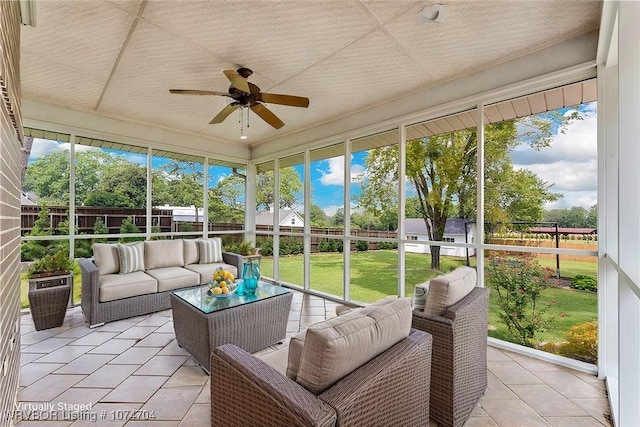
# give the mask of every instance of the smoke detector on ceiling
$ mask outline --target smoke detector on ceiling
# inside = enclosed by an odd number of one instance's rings
[[[441,23],[445,10],[445,6],[441,4],[433,4],[424,7],[418,14],[419,20],[421,24],[432,23]]]

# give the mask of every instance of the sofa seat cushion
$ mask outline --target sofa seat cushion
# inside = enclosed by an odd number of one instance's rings
[[[147,274],[157,280],[158,284],[158,292],[162,292],[175,289],[192,286],[195,286],[199,284],[199,276],[195,273],[184,268],[178,267],[166,267],[146,271]]]
[[[382,305],[372,305],[329,320],[311,325],[306,332],[296,377],[296,382],[317,395],[353,371],[366,363],[409,335],[412,318],[410,300],[403,298],[398,298]],[[292,356],[290,344],[290,360]]]
[[[436,277],[430,280],[427,292],[424,313],[430,316],[442,316],[449,307],[458,302],[471,292],[476,285],[477,279],[476,269],[464,266],[457,268],[448,274]]]
[[[180,267],[184,266],[184,255],[183,242],[180,238],[175,240],[166,240],[144,241],[144,260],[146,269],[150,270],[155,269],[169,267]]]
[[[148,294],[157,292],[157,282],[154,278],[140,271],[126,274],[109,274],[101,276],[99,280],[99,302],[105,302],[112,301],[130,297]]]
[[[237,272],[237,268],[235,266],[223,263],[211,263],[209,264],[187,264],[184,268],[199,274],[200,276],[199,280],[199,284],[203,285],[208,283],[212,281],[212,277],[215,270],[221,268],[228,271],[234,275],[234,278],[238,276]]]

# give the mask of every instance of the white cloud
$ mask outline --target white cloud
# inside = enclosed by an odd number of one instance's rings
[[[338,209],[343,209],[343,205],[331,205],[321,208],[328,217],[332,217],[336,213]],[[362,213],[363,209],[361,208],[356,208],[355,204],[352,203],[350,206],[351,206],[351,213],[358,212],[358,213]]]
[[[321,184],[326,186],[331,185],[344,185],[344,156],[341,156],[328,159],[323,162],[327,163],[327,169],[318,169],[316,170],[322,174],[319,180]],[[363,179],[365,174],[365,170],[364,166],[357,164],[351,164],[351,182],[361,182]]]
[[[38,158],[43,157],[55,151],[61,151],[59,150],[69,149],[69,144],[49,140],[34,138],[32,149],[30,155],[30,159],[33,160]]]
[[[516,148],[512,154],[514,169],[526,169],[532,171],[541,179],[553,185],[550,190],[563,195],[558,201],[547,204],[545,208],[566,208],[574,206],[590,207],[597,202],[597,118],[594,112],[596,107],[595,103],[582,108],[582,120],[575,121],[568,125],[564,133],[558,133],[553,137],[549,147],[541,149],[537,151],[524,144]]]

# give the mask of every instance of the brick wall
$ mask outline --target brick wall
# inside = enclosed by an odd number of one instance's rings
[[[20,113],[19,52],[20,37],[19,2],[0,1],[0,51],[2,55],[0,59],[0,426],[11,426],[12,422],[11,414],[16,398],[19,374],[20,340],[19,326],[20,306],[20,281],[19,272],[20,250],[20,156],[22,128]]]

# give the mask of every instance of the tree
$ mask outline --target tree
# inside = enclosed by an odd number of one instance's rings
[[[204,176],[201,165],[196,162],[181,162],[172,160],[162,167],[165,174],[165,182],[158,180],[153,182],[154,194],[159,193],[158,200],[153,201],[155,206],[167,203],[176,206],[194,206],[195,214],[195,221],[198,222],[199,218],[198,208],[202,208],[203,204],[203,182]],[[161,200],[162,191],[156,191],[156,184],[159,188],[166,183],[166,194],[162,199],[169,199],[166,201]]]
[[[119,230],[120,234],[126,234],[141,233],[140,229],[134,224],[132,217],[129,216],[121,222],[121,226]],[[143,237],[122,237],[118,240],[122,243],[133,242],[146,239]]]
[[[310,204],[309,211],[309,217],[310,223],[312,227],[329,227],[329,219],[325,212],[319,206],[314,204]]]
[[[279,194],[280,198],[277,208],[274,202],[274,174],[272,170],[257,175],[256,184],[256,204],[258,209],[267,210],[271,208],[278,209],[282,209],[287,208],[292,209],[298,205],[297,201],[303,188],[303,184],[297,171],[292,167],[280,168],[279,181],[280,179],[280,189]]]
[[[338,208],[335,213],[330,219],[330,225],[333,227],[343,227],[345,222],[345,218],[344,209],[342,208]]]
[[[213,222],[240,223],[244,222],[244,209],[245,179],[239,176],[232,174],[220,180],[217,185],[209,190],[209,219]]]
[[[124,162],[114,165],[107,170],[94,191],[88,194],[85,204],[91,206],[101,206],[131,208],[146,208],[146,198],[147,177],[146,168],[129,162]]]
[[[447,218],[454,216],[470,219],[475,218],[476,201],[477,151],[477,129],[473,128],[409,141],[406,148],[406,177],[411,184],[417,203],[417,210],[425,222],[428,240],[442,241]],[[574,115],[563,116],[556,113],[529,117],[520,121],[522,130],[517,127],[514,120],[505,121],[485,127],[485,195],[486,217],[494,221],[516,221],[523,217],[532,220],[542,220],[544,202],[555,200],[558,196],[549,191],[550,186],[528,171],[514,171],[509,154],[522,140],[534,148],[549,146],[555,124],[562,128]],[[368,173],[367,178],[363,183],[358,205],[378,211],[397,205],[398,171],[398,147],[394,145],[371,150],[365,161]],[[440,270],[440,246],[431,245],[431,269]]]

